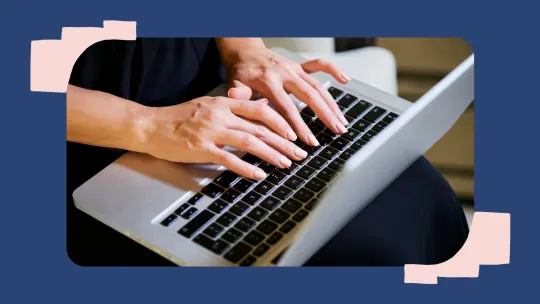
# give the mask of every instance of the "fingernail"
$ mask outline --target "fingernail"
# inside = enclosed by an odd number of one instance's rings
[[[292,161],[287,158],[283,156],[281,156],[280,159],[280,164],[285,167],[287,168],[291,166],[292,165]]]
[[[231,92],[236,88],[230,88],[227,93],[227,96],[230,97],[231,96]]]
[[[259,100],[257,101],[264,102],[266,104],[268,104],[268,100],[265,98]]]
[[[288,130],[290,131],[287,131],[286,135],[289,140],[293,141],[297,140],[297,136],[293,130]]]
[[[345,126],[347,126],[349,123],[344,116],[345,115],[340,115],[339,118],[340,122]]]
[[[351,78],[345,74],[341,74],[341,77],[347,81],[347,82],[351,80]]]
[[[294,151],[294,155],[298,157],[303,159],[307,157],[307,152],[299,148],[295,148]]]
[[[339,131],[339,133],[340,131],[342,135],[343,134],[347,132],[347,129],[341,124],[336,124],[335,126]]]
[[[253,173],[255,179],[261,179],[261,180],[266,178],[266,173],[260,169],[258,169],[254,171],[254,175]]]
[[[314,135],[309,135],[308,138],[308,140],[312,146],[319,146],[320,144],[317,139],[316,139]]]

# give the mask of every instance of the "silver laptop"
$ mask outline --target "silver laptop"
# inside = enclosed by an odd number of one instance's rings
[[[278,169],[252,155],[225,147],[251,163],[257,165],[268,173],[268,178],[259,182],[242,178],[219,166],[211,164],[181,164],[164,161],[146,155],[128,152],[75,190],[73,195],[76,206],[91,216],[181,266],[301,266],[408,167],[440,139],[452,126],[474,99],[474,55],[471,55],[415,103],[410,102],[354,80],[345,85],[337,83],[328,75],[321,73],[313,75],[325,85],[337,102],[350,123],[346,134],[338,137],[323,126],[311,110],[293,97],[304,119],[321,144],[316,148],[304,146],[310,156],[288,169]],[[298,55],[282,49],[273,49],[284,56],[299,62],[306,61]],[[225,87],[221,86],[208,95],[226,95]]]

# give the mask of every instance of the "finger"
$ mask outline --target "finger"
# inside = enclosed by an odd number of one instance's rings
[[[265,172],[259,168],[244,161],[235,155],[216,146],[210,146],[208,149],[210,153],[213,157],[213,162],[222,166],[244,177],[249,179],[262,180],[266,178],[267,176]]]
[[[290,93],[291,93],[304,103],[308,105],[324,124],[336,134],[342,134],[347,132],[346,129],[319,94],[319,93],[306,82],[297,75],[293,75],[293,78],[285,83],[285,89]]]
[[[268,101],[266,99],[259,101],[250,101],[236,100],[230,99],[230,110],[236,115],[252,120],[262,122],[284,138],[294,141],[298,138],[296,134],[289,125],[286,120],[268,105]]]
[[[252,90],[250,88],[239,81],[235,80],[231,80],[229,84],[230,89],[229,89],[227,94],[229,98],[244,100],[250,100],[253,94]]]
[[[341,110],[334,99],[330,94],[326,88],[322,86],[322,84],[316,79],[310,75],[305,73],[303,73],[299,76],[318,92],[329,107],[332,111],[338,118],[343,125],[346,126],[348,125],[348,122],[342,113]]]
[[[297,137],[305,143],[312,146],[318,146],[319,142],[303,120],[298,109],[287,93],[283,89],[281,85],[274,85],[266,88],[265,96],[269,98],[276,109],[290,125],[296,133]]]
[[[260,125],[238,118],[230,128],[232,129],[249,133],[255,136],[268,145],[289,158],[298,161],[307,158],[307,152],[303,150],[297,146],[293,143],[274,133],[268,129],[264,126]]]
[[[292,162],[288,158],[269,146],[261,140],[255,136],[246,132],[230,129],[222,132],[222,136],[216,141],[216,143],[225,145],[245,151],[280,168],[287,168],[291,166]]]
[[[341,69],[334,64],[328,61],[321,58],[320,58],[309,61],[302,64],[301,65],[305,72],[311,74],[317,72],[323,72],[329,74],[334,78],[341,83],[346,84],[352,79],[344,73]]]

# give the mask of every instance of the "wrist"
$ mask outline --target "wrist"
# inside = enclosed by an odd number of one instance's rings
[[[261,38],[216,38],[216,43],[223,63],[227,68],[234,63],[238,57],[239,52],[244,51],[247,49],[256,48],[266,48],[265,44]]]
[[[148,145],[151,137],[156,128],[156,113],[158,108],[149,107],[134,103],[134,105],[128,109],[128,114],[126,120],[126,136],[124,137],[126,140],[125,144],[128,148],[128,150],[141,153],[147,153]]]

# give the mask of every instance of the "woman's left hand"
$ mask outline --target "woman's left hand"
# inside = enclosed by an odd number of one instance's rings
[[[316,72],[324,72],[329,74],[339,82],[344,84],[351,80],[338,67],[331,63],[322,59],[316,59],[300,64],[290,60],[266,48],[261,39],[230,38],[217,39],[223,63],[227,69],[230,89],[229,98],[248,99],[253,95],[251,89],[269,99],[273,106],[285,119],[301,140],[307,144],[315,146],[319,145],[318,141],[302,119],[296,106],[288,94],[293,95],[312,109],[325,125],[336,134],[342,134],[346,132],[345,127],[348,123],[335,101],[324,86],[310,74]]]

